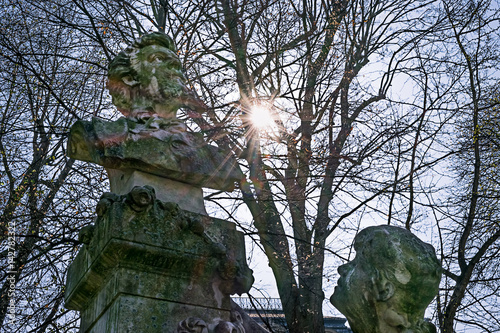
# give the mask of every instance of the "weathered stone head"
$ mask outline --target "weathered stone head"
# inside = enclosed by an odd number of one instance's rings
[[[78,121],[71,127],[68,143],[68,155],[73,158],[98,164],[105,167],[109,174],[111,190],[119,195],[128,192],[135,186],[154,185],[158,198],[164,201],[174,201],[184,209],[205,214],[202,187],[232,191],[243,175],[232,155],[221,148],[207,144],[202,133],[196,133],[188,130],[187,125],[176,117],[177,110],[183,106],[200,113],[206,111],[206,105],[196,96],[194,91],[186,88],[186,82],[173,40],[163,33],[155,32],[143,36],[117,55],[109,65],[108,88],[115,104],[120,112],[126,116],[113,121],[106,121],[96,118],[89,121]]]
[[[354,333],[389,333],[410,332],[415,333],[436,332],[435,326],[424,320],[424,311],[437,293],[441,276],[441,266],[431,245],[423,242],[406,229],[385,225],[365,228],[355,237],[354,244],[356,255],[354,260],[337,268],[340,275],[338,283],[330,300],[335,307],[346,316]]]
[[[113,99],[113,102],[121,113],[128,117],[137,118],[149,117],[155,114],[165,119],[175,119],[177,110],[187,102],[188,95],[181,63],[177,55],[176,48],[172,39],[163,33],[155,32],[144,35],[116,56],[109,66],[107,86]]]

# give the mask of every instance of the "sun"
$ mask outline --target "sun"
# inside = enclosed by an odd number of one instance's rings
[[[273,115],[270,108],[267,105],[255,105],[250,108],[249,115],[249,119],[252,127],[256,130],[262,132],[268,131],[272,131],[276,128],[276,123]]]

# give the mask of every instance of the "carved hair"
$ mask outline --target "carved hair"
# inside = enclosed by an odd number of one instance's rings
[[[376,262],[375,273],[378,279],[384,279],[392,283],[394,288],[404,296],[399,298],[397,307],[403,312],[409,314],[423,314],[427,306],[432,300],[438,291],[442,270],[440,263],[436,256],[434,248],[429,244],[422,241],[406,229],[392,226],[376,226],[363,229],[356,237],[355,247],[356,252],[361,251],[370,262]],[[413,323],[411,332],[435,332],[434,326],[422,318]]]
[[[170,37],[163,33],[157,32],[153,32],[142,36],[142,37],[135,40],[132,44],[122,51],[110,62],[108,70],[108,77],[110,80],[114,78],[120,79],[126,75],[130,75],[134,78],[137,74],[131,65],[131,57],[134,52],[146,46],[155,45],[166,47],[175,53],[177,52],[174,41]]]

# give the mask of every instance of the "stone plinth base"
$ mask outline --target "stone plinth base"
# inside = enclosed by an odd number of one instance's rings
[[[221,321],[231,321],[231,315],[230,310],[226,308],[222,309],[212,308],[169,301],[162,297],[147,297],[124,293],[107,285],[91,303],[88,308],[82,311],[82,316],[80,332],[98,333],[109,332],[125,333],[150,332],[175,332],[179,323],[190,317],[213,319],[211,324],[217,324]],[[121,280],[133,277],[133,271],[126,272],[120,271],[119,274],[126,274],[114,277]],[[146,276],[139,274],[141,279],[152,281],[153,276]],[[158,279],[156,283],[161,284],[165,279]],[[124,289],[131,289],[129,285]],[[107,299],[110,295],[114,298]],[[137,290],[141,290],[140,286]]]
[[[81,327],[82,332],[96,333],[109,332],[129,333],[148,332],[175,332],[179,323],[190,316],[221,319],[215,323],[210,323],[213,325],[219,324],[220,320],[230,321],[230,312],[193,306],[137,296],[127,295],[119,295],[113,302],[105,313],[95,321],[93,326],[85,330]]]
[[[230,294],[240,294],[248,291],[253,281],[252,273],[246,264],[243,236],[232,223],[179,209],[177,205],[156,200],[152,189],[147,187],[135,187],[128,195],[104,194],[97,207],[98,217],[94,226],[83,229],[80,236],[84,245],[69,268],[65,294],[65,306],[82,312],[80,333],[139,332],[143,333],[164,332],[173,333],[198,332],[197,327],[205,327],[207,332],[225,332],[221,327],[236,327],[236,332],[244,332],[243,326],[231,311]]]

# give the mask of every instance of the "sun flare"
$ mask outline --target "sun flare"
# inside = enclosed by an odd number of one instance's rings
[[[269,107],[262,105],[254,105],[250,110],[249,114],[252,127],[259,131],[267,131],[272,130],[276,127],[276,123],[273,115]]]

